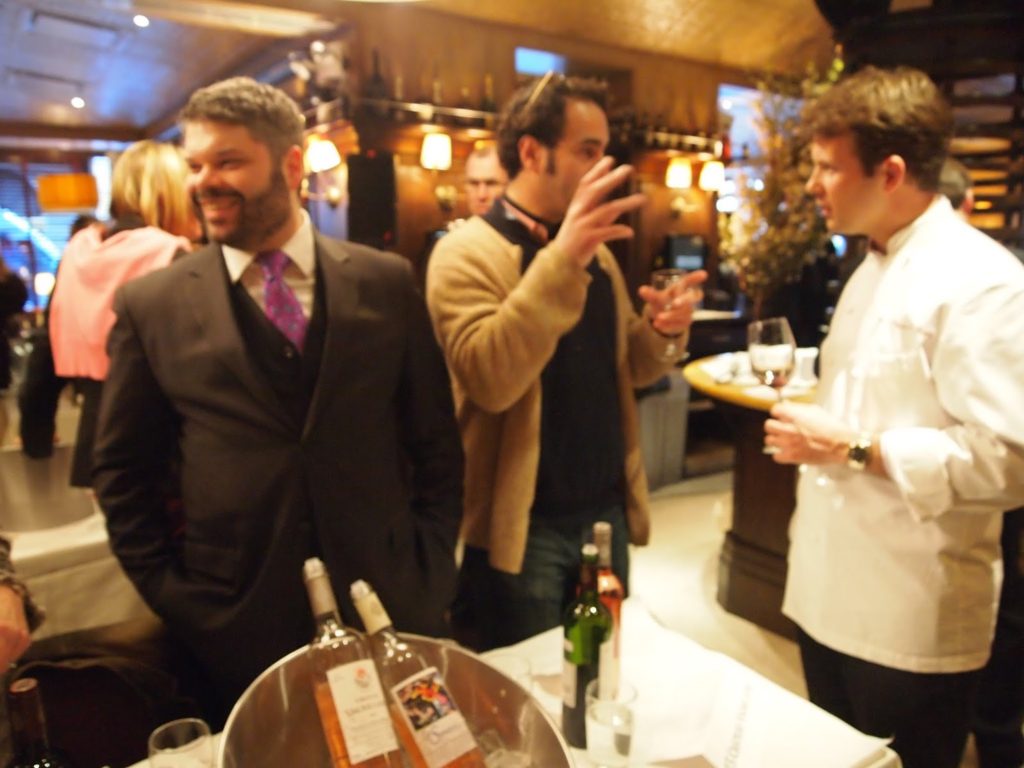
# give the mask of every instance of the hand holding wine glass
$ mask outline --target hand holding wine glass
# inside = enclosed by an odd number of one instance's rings
[[[795,339],[788,322],[783,316],[751,322],[748,327],[748,352],[752,371],[762,383],[771,387],[777,392],[778,401],[782,401],[782,389],[788,382],[794,368],[796,347]]]
[[[701,287],[707,276],[705,271],[688,272],[682,268],[656,269],[651,275],[650,286],[640,286],[639,292],[641,299],[648,305],[646,309],[656,330],[667,336],[682,335],[692,322],[694,310],[704,296]],[[672,340],[665,349],[666,358],[674,358],[683,351]]]

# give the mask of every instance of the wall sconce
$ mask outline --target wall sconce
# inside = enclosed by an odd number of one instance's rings
[[[343,163],[337,146],[332,140],[313,134],[308,137],[304,158],[304,165],[309,176],[303,180],[300,192],[305,200],[325,202],[332,208],[336,208],[346,197],[341,187],[347,183],[347,168]],[[326,174],[325,178],[319,175]]]
[[[438,172],[450,170],[452,163],[452,141],[449,134],[443,132],[427,133],[423,138],[420,157],[420,163],[423,168],[434,172],[435,180]],[[438,204],[444,213],[449,213],[453,210],[458,194],[457,189],[452,185],[446,185],[436,184],[434,191]]]
[[[310,173],[318,173],[333,169],[342,163],[340,154],[334,142],[328,139],[311,136],[305,152],[305,163]]]
[[[705,162],[701,170],[698,185],[701,189],[711,192],[716,192],[723,186],[725,179],[725,170],[722,161],[710,160]]]
[[[665,181],[666,188],[681,190],[692,187],[692,167],[690,162],[687,158],[681,157],[672,157],[666,170]]]
[[[420,156],[420,164],[425,169],[439,171],[446,171],[451,168],[452,160],[452,142],[449,134],[441,132],[426,134],[423,139]]]
[[[88,173],[69,173],[67,174],[52,174],[42,175],[37,178],[37,196],[41,212],[83,212],[96,210],[98,202],[98,190],[95,177]]]
[[[693,174],[690,160],[685,157],[672,157],[667,167],[665,177],[665,184],[667,188],[680,191],[672,200],[670,206],[670,215],[674,218],[679,218],[685,213],[696,209],[696,207],[686,199],[686,191],[692,187]]]

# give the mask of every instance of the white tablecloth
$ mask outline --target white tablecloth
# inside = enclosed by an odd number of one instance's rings
[[[110,551],[103,515],[98,512],[74,523],[37,531],[3,533],[12,540],[12,559],[16,572],[25,581],[34,599],[47,610],[47,622],[32,636],[35,640],[72,631],[104,626],[139,617],[152,615]]]
[[[633,753],[635,766],[750,768],[896,768],[902,764],[883,739],[866,736],[802,698],[778,686],[723,654],[713,652],[677,633],[660,626],[640,603],[630,598],[623,605],[622,676],[637,688]],[[561,707],[562,630],[556,628],[516,645],[484,654],[511,653],[527,657],[532,664],[535,696],[558,723]],[[584,751],[573,750],[578,768],[590,767]]]

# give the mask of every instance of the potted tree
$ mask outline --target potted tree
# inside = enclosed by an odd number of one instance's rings
[[[720,245],[723,262],[735,271],[742,287],[751,302],[755,319],[775,315],[789,315],[795,331],[799,324],[800,283],[806,276],[806,269],[825,254],[828,232],[814,202],[803,189],[810,172],[809,138],[800,132],[800,111],[805,100],[819,95],[838,79],[844,67],[837,58],[823,75],[811,64],[802,78],[796,80],[776,75],[763,75],[756,78],[759,95],[755,120],[761,151],[757,162],[750,165],[750,172],[741,174],[736,185],[739,204],[735,213],[719,218]]]

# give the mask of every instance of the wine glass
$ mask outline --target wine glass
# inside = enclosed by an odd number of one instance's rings
[[[687,274],[686,270],[678,268],[665,268],[656,270],[651,273],[651,287],[655,290],[661,292],[669,290]],[[674,341],[670,341],[666,348],[665,353],[666,358],[674,358],[679,351]],[[665,310],[675,305],[679,294],[673,291],[669,295],[663,306]]]
[[[150,736],[148,746],[150,768],[213,768],[214,760],[214,750],[210,729],[206,722],[197,718],[184,718],[165,723],[154,730]]]
[[[794,335],[785,316],[751,322],[748,327],[748,352],[752,371],[762,383],[771,387],[776,391],[778,400],[782,400],[782,389],[787,383],[794,369],[796,346]]]

